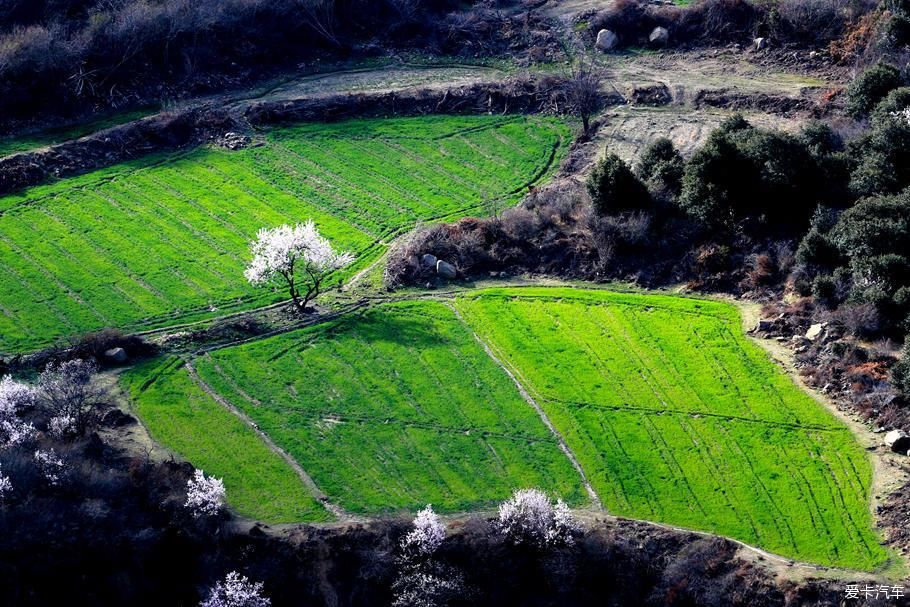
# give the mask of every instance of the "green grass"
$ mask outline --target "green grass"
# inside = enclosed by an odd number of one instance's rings
[[[458,298],[457,305],[471,326],[493,347],[540,403],[579,460],[604,505],[613,513],[723,534],[796,559],[867,570],[882,565],[888,558],[872,529],[869,494],[872,474],[870,462],[846,426],[799,389],[759,348],[744,337],[737,309],[724,303],[674,297],[560,289],[523,288],[486,290]]]
[[[252,418],[273,440],[297,460],[331,499],[353,513],[375,513],[418,508],[430,502],[440,511],[459,511],[490,506],[507,497],[515,487],[542,486],[578,505],[586,499],[578,476],[535,411],[522,399],[515,386],[444,304],[432,302],[410,302],[386,305],[325,325],[211,353],[195,362],[202,379]]]
[[[254,431],[203,391],[192,379],[180,359],[168,358],[162,361],[153,361],[127,371],[122,379],[137,412],[156,441],[166,445],[209,474],[224,479],[229,503],[240,514],[270,523],[331,520],[331,516],[313,496],[287,462],[270,450]]]
[[[389,239],[421,222],[455,218],[484,211],[487,198],[514,204],[530,185],[553,172],[570,139],[567,125],[555,119],[517,116],[439,116],[402,119],[350,121],[283,128],[265,133],[266,145],[233,152],[205,147],[186,154],[143,159],[0,198],[0,352],[28,351],[106,326],[134,331],[169,326],[283,300],[282,290],[253,289],[241,275],[248,257],[248,244],[258,229],[313,218],[322,232],[338,247],[356,252],[358,260],[344,275],[351,275],[381,255]]]
[[[149,107],[117,113],[95,120],[56,128],[47,129],[13,137],[0,138],[0,157],[33,150],[75,139],[122,124],[143,118],[157,111],[154,107]]]

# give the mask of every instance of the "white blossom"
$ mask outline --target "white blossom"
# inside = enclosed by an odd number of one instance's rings
[[[416,554],[422,556],[430,556],[439,548],[446,536],[446,528],[429,504],[425,508],[419,511],[413,522],[414,528],[403,539],[401,543],[403,551],[406,555]]]
[[[9,494],[12,490],[13,486],[11,481],[9,477],[2,474],[2,471],[0,471],[0,502],[4,501]]]
[[[14,381],[11,376],[7,375],[0,379],[0,416],[13,415],[33,401],[34,395],[33,389],[26,384]]]
[[[304,309],[309,301],[318,294],[323,280],[330,273],[349,265],[355,258],[350,252],[335,252],[328,240],[321,236],[313,221],[309,220],[305,224],[285,225],[270,229],[260,229],[256,240],[251,245],[252,260],[243,274],[251,284],[261,285],[280,278],[287,284],[291,297],[300,309]],[[301,303],[300,280],[305,285],[303,299]]]
[[[902,120],[908,125],[910,125],[910,105],[902,110],[890,113],[894,117]]]
[[[211,477],[206,477],[202,470],[196,468],[193,478],[187,482],[187,498],[185,505],[196,517],[216,515],[223,505],[225,498],[225,488],[222,480]]]
[[[21,420],[18,416],[20,409],[32,403],[34,399],[34,390],[27,385],[13,380],[10,376],[4,376],[0,381],[0,448],[15,446],[25,443],[35,436],[35,430],[32,425]]]
[[[69,415],[59,415],[50,419],[48,425],[48,431],[50,435],[57,439],[63,439],[77,433],[75,419]]]
[[[229,572],[224,581],[218,581],[210,591],[208,598],[200,603],[200,607],[267,607],[271,606],[271,600],[262,595],[263,584],[259,582],[253,583],[246,576],[242,576],[236,571]]]
[[[39,470],[49,485],[54,486],[59,485],[65,471],[65,463],[56,453],[54,449],[44,450],[39,449],[34,452],[34,458]]]
[[[510,499],[500,505],[498,527],[501,532],[516,543],[528,543],[539,546],[568,545],[573,543],[575,534],[580,528],[562,499],[557,501],[555,508],[546,494],[538,489],[516,490]]]

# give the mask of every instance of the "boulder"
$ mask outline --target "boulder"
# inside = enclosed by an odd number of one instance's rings
[[[117,408],[114,408],[107,412],[102,418],[101,422],[104,426],[111,427],[121,427],[133,424],[135,424],[137,420],[132,416]]]
[[[805,335],[805,338],[811,341],[814,341],[819,338],[823,334],[825,327],[828,323],[815,323],[810,326]]]
[[[443,278],[451,280],[457,278],[457,269],[451,264],[447,262],[442,260],[438,260],[436,266],[436,273]]]
[[[612,50],[618,46],[619,42],[618,36],[610,30],[605,29],[601,29],[597,35],[595,46],[599,51],[606,52]]]
[[[885,435],[884,441],[886,446],[890,448],[891,451],[898,453],[906,453],[910,447],[910,436],[901,430],[892,430]]]
[[[649,36],[649,43],[654,46],[666,46],[669,39],[669,33],[666,28],[658,26],[653,29]]]
[[[755,50],[760,51],[766,49],[768,45],[767,39],[763,37],[758,37],[753,40],[753,46]]]
[[[430,254],[423,254],[420,259],[422,266],[430,268],[435,268],[438,260],[434,255]]]
[[[755,332],[762,332],[771,330],[773,326],[773,321],[768,319],[759,319],[754,329]]]
[[[128,356],[125,350],[121,347],[117,347],[104,351],[104,358],[109,362],[117,364],[122,364],[127,362]]]

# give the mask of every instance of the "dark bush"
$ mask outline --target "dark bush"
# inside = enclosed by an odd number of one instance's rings
[[[850,143],[849,147],[853,165],[850,175],[850,189],[857,196],[861,197],[898,192],[910,185],[910,125],[906,120],[895,117],[874,124],[869,132]]]
[[[647,209],[650,205],[651,200],[647,190],[625,162],[615,154],[609,154],[597,163],[586,183],[587,190],[591,197],[595,210],[602,215]]]
[[[831,303],[835,300],[837,293],[837,286],[835,280],[829,275],[817,275],[812,284],[812,295],[818,300],[825,303]]]
[[[910,87],[900,87],[889,92],[876,106],[872,113],[871,117],[873,124],[884,124],[896,118],[901,118],[897,114],[910,107]]]
[[[680,205],[690,215],[706,226],[729,229],[743,222],[766,229],[787,233],[804,230],[811,214],[823,196],[818,186],[823,172],[805,144],[795,137],[780,133],[755,129],[739,116],[728,120],[709,137],[705,145],[693,154],[685,169]]]
[[[636,169],[636,173],[640,180],[644,182],[652,193],[659,194],[665,192],[677,197],[681,191],[684,168],[684,160],[668,138],[661,137],[647,145],[641,154]]]
[[[896,67],[885,63],[879,63],[861,73],[851,84],[847,90],[848,101],[846,110],[855,117],[862,117],[868,115],[883,98],[891,91],[902,86],[903,82],[900,72]]]
[[[910,342],[906,342],[901,350],[900,356],[897,362],[892,365],[890,373],[891,382],[901,393],[906,398],[910,398]]]
[[[814,269],[820,268],[831,269],[845,262],[845,258],[829,237],[829,233],[837,221],[837,214],[831,209],[819,206],[812,218],[809,230],[801,241],[797,249],[796,260],[799,264]]]

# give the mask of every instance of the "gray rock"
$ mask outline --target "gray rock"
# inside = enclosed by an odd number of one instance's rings
[[[606,52],[612,50],[618,46],[619,42],[618,36],[610,30],[605,29],[601,29],[597,35],[595,46],[599,51]]]
[[[771,330],[774,321],[766,319],[759,319],[753,331],[760,332],[767,331]]]
[[[128,356],[125,350],[121,347],[117,347],[105,351],[104,354],[105,359],[113,363],[121,364],[127,362]]]
[[[436,266],[436,273],[443,278],[451,280],[457,278],[457,269],[451,264],[447,262],[442,260],[438,260]]]
[[[768,45],[767,39],[763,37],[758,37],[753,40],[753,46],[755,50],[760,51],[766,49]]]
[[[906,453],[910,447],[910,436],[901,430],[892,430],[885,435],[884,441],[886,446],[890,448],[891,451],[898,453]]]
[[[811,341],[814,341],[819,338],[823,334],[825,327],[828,323],[815,323],[810,326],[805,335],[805,338]]]
[[[659,26],[653,29],[649,36],[649,41],[652,46],[666,46],[669,39],[669,33],[667,29]]]
[[[422,266],[430,268],[435,268],[438,260],[434,255],[430,254],[423,254],[420,259]]]

